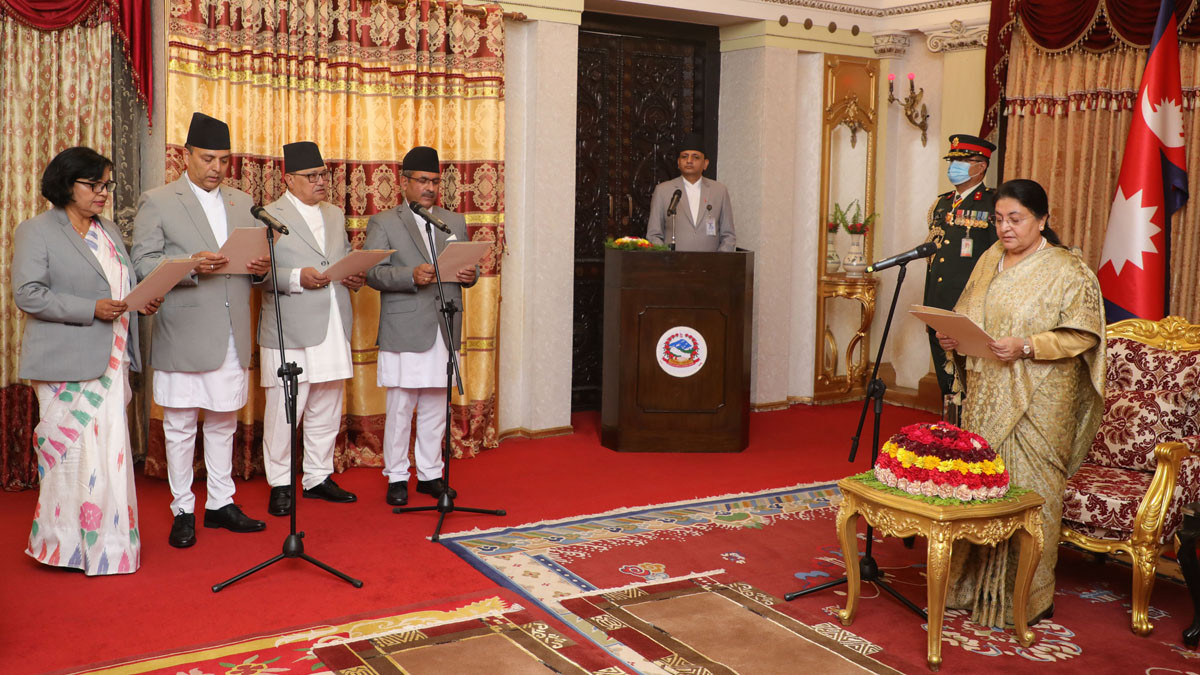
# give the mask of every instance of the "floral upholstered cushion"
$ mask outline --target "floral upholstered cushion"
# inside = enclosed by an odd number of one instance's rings
[[[1120,390],[1108,389],[1105,395],[1105,410],[1100,428],[1089,452],[1087,461],[1103,466],[1151,471],[1157,466],[1153,451],[1158,443],[1176,440],[1200,433],[1200,393],[1197,389],[1169,390]]]
[[[1154,473],[1116,468],[1084,463],[1068,482],[1064,490],[1062,519],[1064,526],[1086,535],[1106,539],[1128,539],[1131,535],[1138,508],[1150,485]],[[1181,464],[1174,494],[1169,505],[1159,543],[1169,542],[1182,522],[1181,506],[1200,499],[1200,457],[1188,456]]]
[[[1155,390],[1159,389],[1194,390],[1200,388],[1200,351],[1174,351],[1157,349],[1127,338],[1112,337],[1107,340],[1106,390]]]

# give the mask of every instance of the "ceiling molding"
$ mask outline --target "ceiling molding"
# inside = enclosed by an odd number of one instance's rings
[[[876,57],[885,59],[892,58],[901,58],[906,54],[910,44],[910,39],[907,33],[899,32],[891,33],[877,33],[873,35],[874,42],[873,47]]]
[[[929,50],[934,53],[938,53],[982,49],[986,48],[988,36],[988,25],[967,27],[962,21],[951,21],[949,29],[929,32],[926,43]]]
[[[875,18],[886,18],[977,5],[985,5],[990,4],[990,0],[933,0],[888,8],[880,9],[824,0],[761,0],[768,3]]]

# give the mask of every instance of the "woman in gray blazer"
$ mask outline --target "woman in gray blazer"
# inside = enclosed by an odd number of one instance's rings
[[[137,313],[129,313],[123,300],[136,279],[119,231],[112,222],[100,216],[112,192],[112,161],[87,147],[74,147],[57,154],[42,174],[41,193],[54,207],[18,225],[11,273],[15,303],[26,313],[19,376],[30,380],[39,400],[40,420],[35,430],[40,490],[26,553],[47,565],[79,569],[90,575],[134,572],[140,563],[140,540],[126,410],[130,395],[128,368],[138,369]],[[148,315],[156,312],[161,297],[142,311]]]

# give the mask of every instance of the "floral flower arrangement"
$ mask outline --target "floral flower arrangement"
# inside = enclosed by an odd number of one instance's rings
[[[911,494],[967,501],[992,499],[1004,496],[1009,489],[1009,475],[1003,461],[982,437],[944,422],[908,425],[887,441],[881,450],[874,467],[875,476],[880,482]]]
[[[647,250],[659,251],[668,250],[668,247],[661,245],[655,245],[643,238],[635,237],[622,237],[614,240],[611,236],[605,242],[605,247],[624,251]]]
[[[863,218],[861,203],[856,199],[847,207],[843,209],[838,203],[834,205],[833,221],[851,234],[866,234],[877,217],[877,212]]]
[[[826,229],[829,234],[835,234],[839,227],[838,223],[832,220],[826,223]]]

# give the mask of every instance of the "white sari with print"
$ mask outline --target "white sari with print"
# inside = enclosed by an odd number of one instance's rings
[[[79,569],[90,575],[129,573],[136,571],[141,561],[134,478],[125,408],[131,397],[128,378],[129,365],[126,348],[130,320],[126,313],[113,323],[113,346],[108,367],[102,377],[82,382],[34,382],[42,417],[35,431],[40,482],[39,497],[26,552],[43,564]],[[120,252],[95,220],[84,240],[104,271],[113,298],[124,298],[132,286]]]

